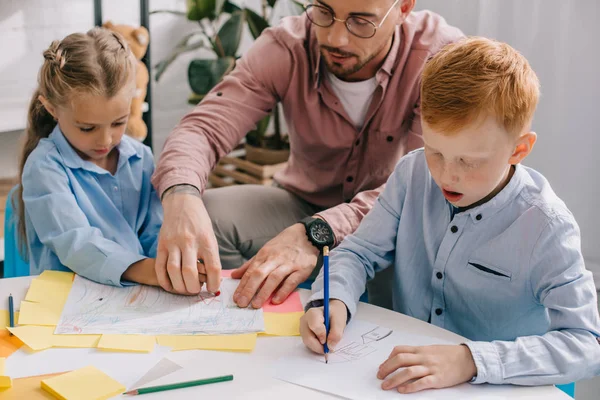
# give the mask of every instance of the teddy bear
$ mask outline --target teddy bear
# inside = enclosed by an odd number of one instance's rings
[[[143,112],[144,100],[146,96],[147,88],[149,81],[149,73],[147,67],[141,60],[146,52],[149,44],[149,31],[144,27],[135,27],[127,25],[115,25],[110,20],[103,24],[104,28],[119,33],[124,37],[137,61],[136,72],[136,92],[131,104],[131,110],[126,129],[126,134],[142,142],[146,137],[147,133],[147,127],[142,117]]]

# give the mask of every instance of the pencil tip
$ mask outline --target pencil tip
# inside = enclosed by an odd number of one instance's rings
[[[137,395],[138,393],[138,391],[136,390],[132,390],[127,392],[123,393],[126,395]]]

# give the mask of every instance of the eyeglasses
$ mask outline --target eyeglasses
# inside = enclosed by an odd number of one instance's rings
[[[365,18],[357,16],[351,16],[344,20],[336,18],[332,10],[322,5],[310,3],[304,4],[304,8],[310,21],[317,26],[326,28],[332,26],[335,21],[343,22],[350,33],[360,38],[368,39],[374,36],[377,29],[381,27],[392,10],[399,0],[396,0],[389,9],[379,24],[378,26],[373,22]]]

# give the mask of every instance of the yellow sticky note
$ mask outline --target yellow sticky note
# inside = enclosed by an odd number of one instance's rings
[[[125,386],[91,365],[86,367],[41,381],[41,387],[58,398],[64,400],[104,400],[120,394],[126,390]]]
[[[80,334],[61,335],[53,334],[51,339],[52,347],[71,348],[96,348],[102,335],[78,335]]]
[[[202,335],[184,336],[172,335],[156,336],[157,343],[162,346],[172,347],[172,351],[200,349],[207,350],[242,351],[252,351],[256,344],[257,334],[253,333],[249,334],[229,335]]]
[[[10,318],[8,310],[0,310],[0,329],[4,329],[10,325]],[[15,324],[17,323],[19,315],[19,311],[14,313],[14,318]]]
[[[156,340],[155,336],[135,335],[102,335],[96,348],[107,350],[138,352],[152,352],[155,346]]]
[[[44,270],[37,279],[47,280],[60,282],[72,284],[74,277],[74,273],[70,272],[60,271],[48,270]]]
[[[40,303],[22,301],[20,307],[20,312],[18,320],[18,325],[36,325],[55,326],[58,324],[62,310],[51,305],[47,305]]]
[[[4,375],[5,373],[5,363],[6,359],[5,357],[1,357],[0,360],[0,375]]]
[[[0,388],[8,388],[12,387],[12,379],[8,376],[0,376]]]
[[[54,328],[53,326],[40,326],[29,325],[25,326],[21,326],[13,328],[6,328],[30,348],[35,351],[43,350],[52,347],[52,339]]]
[[[25,298],[26,301],[41,303],[45,305],[51,304],[62,309],[68,297],[72,284],[58,281],[39,279],[35,279],[31,281],[29,289]]]
[[[264,313],[265,332],[261,333],[261,335],[276,336],[299,336],[300,334],[299,328],[300,324],[300,319],[304,313],[302,312],[295,312],[293,313]]]

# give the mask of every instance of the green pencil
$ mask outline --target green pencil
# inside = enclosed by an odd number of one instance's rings
[[[138,395],[142,394],[158,392],[163,391],[183,388],[202,385],[221,382],[229,381],[233,380],[233,375],[226,375],[217,377],[197,380],[178,383],[169,384],[150,387],[142,388],[137,389],[129,391],[124,394],[128,395]]]

